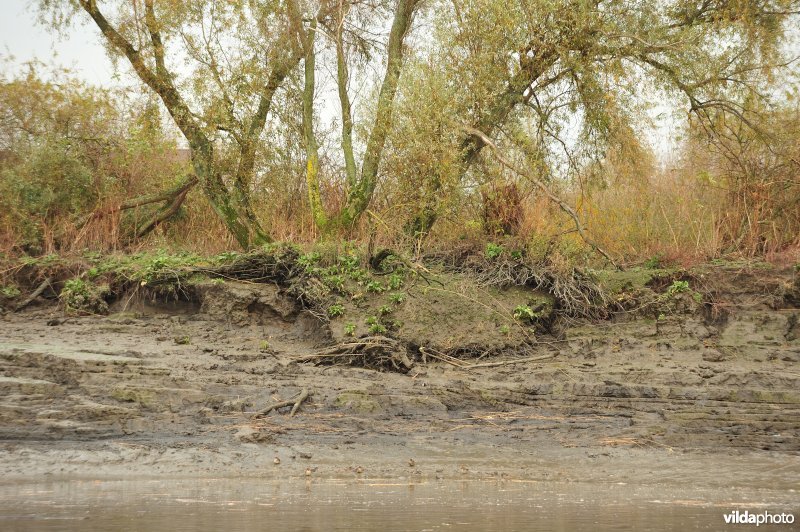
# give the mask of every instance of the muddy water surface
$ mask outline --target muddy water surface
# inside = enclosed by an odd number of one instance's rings
[[[586,483],[457,481],[418,483],[377,480],[352,481],[304,480],[279,481],[216,479],[181,480],[73,481],[0,485],[0,527],[4,530],[297,530],[601,530],[700,530],[745,529],[749,527],[725,525],[723,515],[734,510],[757,512],[791,512],[800,516],[800,500],[792,490],[692,489],[671,489],[623,484],[603,485]],[[793,530],[790,525],[762,527],[758,530]]]

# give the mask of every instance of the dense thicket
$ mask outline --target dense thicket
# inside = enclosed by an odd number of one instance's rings
[[[623,0],[401,0],[351,1],[40,0],[41,16],[57,29],[80,23],[104,36],[110,53],[158,99],[191,151],[191,170],[183,174],[167,166],[143,170],[140,182],[124,184],[125,195],[145,194],[162,200],[142,215],[146,221],[122,232],[136,240],[188,208],[196,220],[171,222],[216,238],[219,248],[234,240],[243,248],[276,239],[368,234],[409,241],[515,237],[532,251],[575,253],[602,248],[619,257],[686,252],[691,255],[777,251],[798,244],[798,111],[787,95],[796,75],[791,28],[799,6],[794,0],[666,0],[658,3]],[[59,150],[69,133],[55,125],[7,148],[15,155],[3,163],[3,185],[22,198],[26,185],[48,189],[53,199],[35,196],[36,207],[23,207],[43,220],[25,233],[24,241],[42,233],[55,214],[70,213],[77,228],[106,204],[114,182],[85,139]],[[142,136],[131,127],[146,117],[120,114],[119,95],[97,90],[80,90],[92,117],[115,115],[94,131],[120,145],[100,152],[115,160]],[[646,138],[648,107],[669,111],[671,102],[688,116],[681,152],[662,165]],[[32,79],[6,81],[4,91],[26,83],[38,84],[46,98],[69,100],[69,90]],[[156,126],[149,149],[163,154],[167,136]],[[192,191],[196,184],[216,217],[213,222]],[[4,101],[11,115],[24,102]]]

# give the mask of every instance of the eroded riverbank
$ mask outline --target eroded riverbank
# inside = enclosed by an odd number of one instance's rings
[[[318,479],[401,479],[416,482],[483,479],[584,481],[717,487],[734,486],[788,490],[800,488],[800,342],[796,331],[800,309],[742,304],[723,321],[688,312],[650,320],[643,318],[565,323],[557,336],[542,336],[524,356],[541,360],[467,369],[435,359],[416,364],[407,372],[381,371],[343,365],[321,366],[296,361],[333,341],[326,325],[303,313],[279,313],[261,294],[258,306],[239,300],[239,306],[137,303],[114,307],[108,316],[65,317],[59,308],[48,305],[0,317],[0,473],[6,481],[59,477],[108,478],[223,475]],[[304,388],[313,394],[293,418],[284,409],[259,418],[253,415],[276,401],[294,398]]]

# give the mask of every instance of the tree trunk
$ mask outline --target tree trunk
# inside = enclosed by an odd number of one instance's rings
[[[387,47],[387,65],[378,100],[376,115],[369,136],[359,179],[349,190],[346,204],[338,218],[338,224],[344,227],[352,227],[368,207],[377,184],[378,171],[387,137],[391,128],[394,100],[402,68],[404,40],[412,24],[414,12],[420,0],[398,0]]]

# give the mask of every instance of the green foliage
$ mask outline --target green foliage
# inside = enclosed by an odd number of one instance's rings
[[[385,290],[384,286],[380,283],[376,281],[369,281],[366,285],[366,291],[372,293],[380,293],[384,291]]]
[[[373,323],[375,324],[370,325],[368,331],[371,334],[375,335],[380,334],[384,334],[387,332],[387,328],[383,324],[377,323]]]
[[[377,316],[371,316],[366,318],[365,322],[368,327],[368,332],[371,334],[384,334],[387,332],[387,328],[381,321]]]
[[[527,305],[519,305],[514,309],[513,314],[514,318],[520,321],[531,323],[537,318],[537,313],[533,311],[531,307]]]
[[[142,118],[149,110],[127,100],[125,93],[90,87],[62,72],[51,72],[52,81],[44,81],[38,74],[39,65],[33,65],[27,74],[10,80],[0,79],[0,141],[3,151],[0,167],[0,218],[13,226],[18,246],[40,253],[45,231],[58,236],[73,223],[112,198],[119,202],[167,183],[181,173],[183,164],[174,159],[174,142],[166,138],[158,117],[148,124]],[[146,217],[147,207],[137,212],[140,217]]]
[[[673,297],[679,294],[687,292],[690,290],[689,282],[687,281],[676,280],[667,288],[666,295],[669,297]]]
[[[105,314],[108,310],[108,306],[104,299],[110,288],[106,285],[97,285],[87,282],[80,278],[72,279],[66,281],[59,295],[59,297],[67,313],[96,314]]]
[[[390,275],[388,281],[388,288],[391,290],[396,290],[402,287],[404,283],[404,279],[402,274],[395,272]]]
[[[491,260],[495,259],[499,257],[503,254],[505,250],[504,250],[503,246],[491,242],[487,243],[485,253],[486,257]]]
[[[356,324],[352,323],[348,323],[344,325],[344,332],[345,336],[353,336],[355,332],[356,328]]]
[[[329,317],[334,318],[344,315],[345,310],[344,306],[340,304],[334,304],[329,306],[327,312]]]
[[[378,314],[382,316],[387,315],[393,312],[393,308],[391,306],[387,305],[382,305],[378,310]]]
[[[389,297],[391,303],[395,304],[399,304],[403,302],[405,299],[405,295],[402,293],[391,293]]]
[[[9,299],[13,299],[19,297],[21,293],[17,286],[13,285],[5,285],[0,288],[0,294],[4,297]]]
[[[333,290],[344,293],[345,289],[345,280],[343,276],[338,274],[333,274],[331,275],[327,275],[322,278],[323,283],[328,287]]]
[[[643,267],[647,269],[659,269],[663,267],[662,260],[663,260],[661,255],[656,255],[646,260],[643,264]]]
[[[307,271],[312,271],[315,266],[320,262],[321,257],[320,253],[316,252],[312,252],[301,255],[296,262]]]
[[[230,263],[235,261],[241,257],[241,253],[234,251],[227,251],[222,253],[221,253],[212,258],[212,262],[219,264],[223,264]],[[298,263],[300,262],[298,259]]]

